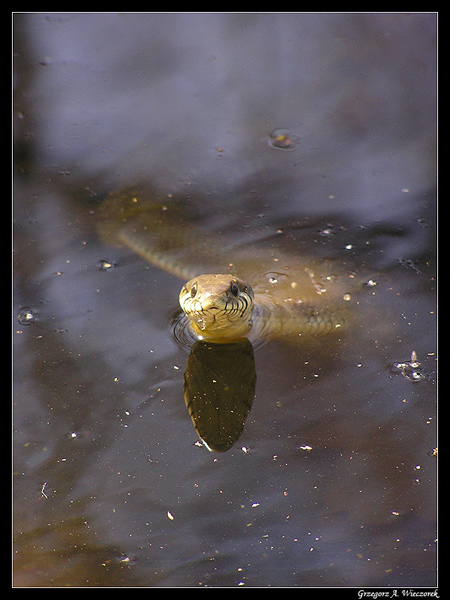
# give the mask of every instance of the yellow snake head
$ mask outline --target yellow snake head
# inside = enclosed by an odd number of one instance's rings
[[[192,327],[199,338],[208,341],[227,342],[233,339],[245,336],[249,331],[252,325],[253,303],[254,296],[252,288],[248,283],[228,274],[203,274],[191,280],[183,286],[179,296],[180,306],[191,322]]]

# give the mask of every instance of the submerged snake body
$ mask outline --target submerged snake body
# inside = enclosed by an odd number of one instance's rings
[[[186,223],[185,217],[176,205],[165,206],[150,203],[137,194],[126,192],[121,195],[115,195],[105,202],[101,210],[100,233],[105,240],[125,245],[153,264],[187,281],[180,293],[180,305],[189,320],[184,322],[195,338],[208,341],[225,342],[244,336],[249,337],[252,341],[276,337],[295,339],[305,335],[337,332],[347,323],[350,292],[356,285],[352,273],[338,273],[336,264],[324,261],[305,260],[299,257],[289,256],[270,248],[235,247],[224,238],[199,229],[195,225]]]

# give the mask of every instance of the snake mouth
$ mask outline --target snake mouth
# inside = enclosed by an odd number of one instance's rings
[[[253,309],[253,291],[249,285],[241,280],[228,274],[224,275],[202,275],[188,282],[182,289],[180,293],[180,306],[191,322],[192,326],[200,338],[208,340],[233,338],[246,335],[250,329]]]

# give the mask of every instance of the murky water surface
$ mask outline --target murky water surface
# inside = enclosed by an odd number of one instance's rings
[[[16,15],[16,119],[14,356],[14,473],[15,585],[25,586],[436,586],[436,368],[434,119],[435,97],[435,19],[433,15],[86,15]],[[355,326],[333,342],[323,339],[293,347],[276,341],[255,348],[256,391],[241,437],[227,452],[209,452],[198,439],[183,399],[183,375],[190,352],[174,339],[172,320],[182,282],[124,249],[105,245],[97,236],[95,221],[99,203],[108,191],[146,181],[170,202],[177,198],[201,214],[198,225],[241,244],[276,245],[295,257],[306,253],[336,259],[347,269],[364,268],[368,285],[355,307]]]

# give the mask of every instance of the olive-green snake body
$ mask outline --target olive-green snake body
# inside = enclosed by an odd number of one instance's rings
[[[152,201],[139,192],[128,191],[112,195],[104,203],[99,212],[99,230],[104,240],[128,247],[154,265],[187,281],[179,295],[180,305],[188,319],[191,332],[195,338],[221,343],[245,336],[253,340],[272,338],[297,339],[303,336],[340,332],[347,323],[352,291],[355,287],[354,274],[340,272],[338,264],[305,257],[288,255],[272,248],[246,246],[237,248],[226,238],[200,229],[194,224],[187,221],[182,209],[175,205]]]

